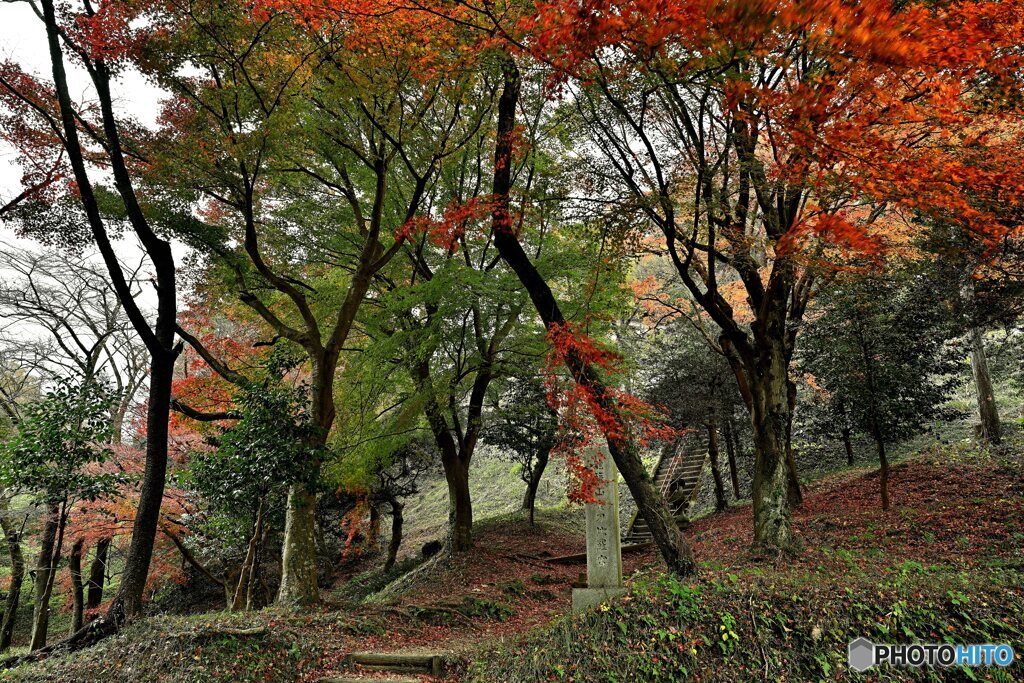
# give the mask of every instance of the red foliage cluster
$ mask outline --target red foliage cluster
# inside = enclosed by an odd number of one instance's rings
[[[258,339],[258,330],[232,320],[223,309],[215,315],[204,305],[194,302],[191,307],[179,315],[180,324],[194,335],[219,360],[235,370],[254,366],[265,350],[254,346]],[[178,374],[173,383],[173,396],[196,409],[213,412],[228,410],[233,406],[234,386],[218,375],[194,349],[187,347],[178,363]],[[202,425],[176,412],[172,412],[170,421],[172,435],[176,437],[204,431]]]
[[[342,551],[341,560],[343,561],[359,557],[366,551],[366,544],[355,543],[356,537],[364,527],[364,522],[369,511],[369,499],[365,492],[357,492],[356,504],[341,518],[340,525],[345,534],[344,547]]]
[[[550,348],[546,361],[546,386],[549,405],[559,414],[559,439],[555,451],[565,458],[570,478],[569,499],[578,503],[595,502],[595,491],[605,482],[596,475],[582,454],[598,450],[601,440],[623,443],[631,440],[642,446],[654,441],[678,438],[679,431],[667,424],[664,410],[652,405],[625,391],[608,386],[599,397],[589,384],[567,380],[558,371],[570,357],[606,371],[615,371],[621,364],[621,356],[602,347],[572,322],[559,326],[552,326],[548,333]]]
[[[72,15],[69,19],[70,28],[68,32],[73,40],[93,59],[102,60],[109,65],[121,63],[134,56],[149,38],[148,29],[133,25],[149,7],[148,2],[125,2],[121,0],[105,0],[92,13]]]
[[[394,237],[396,241],[409,240],[425,234],[431,243],[438,247],[451,251],[456,250],[459,242],[474,224],[479,227],[482,235],[487,226],[484,221],[488,219],[493,208],[493,201],[491,196],[472,197],[467,202],[452,201],[445,209],[440,217],[418,216],[412,218],[395,231]]]
[[[21,183],[25,191],[24,197],[51,203],[60,195],[61,182],[70,175],[59,136],[51,128],[32,125],[37,110],[47,111],[52,117],[56,112],[56,104],[51,90],[12,61],[0,61],[0,139],[16,151],[16,160],[23,172]]]
[[[820,205],[800,215],[785,246],[792,249],[812,235],[872,254],[890,246],[890,236],[871,211],[849,211],[850,207],[887,206],[958,223],[983,240],[994,242],[1020,226],[1007,219],[1024,191],[1024,166],[1016,160],[1024,138],[1019,94],[1024,38],[1024,4],[1020,0],[898,4],[878,0],[547,0],[519,24],[531,54],[555,66],[560,78],[588,81],[598,72],[607,80],[655,70],[675,80],[715,81],[714,106],[739,123],[758,126],[756,135],[765,140],[761,160],[766,180],[813,188]]]

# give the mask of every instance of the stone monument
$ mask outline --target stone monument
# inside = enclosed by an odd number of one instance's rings
[[[586,530],[587,586],[574,588],[572,595],[572,612],[577,613],[624,594],[619,520],[618,473],[607,448],[593,448],[589,453],[587,464],[603,483],[595,491],[595,503],[585,503]]]

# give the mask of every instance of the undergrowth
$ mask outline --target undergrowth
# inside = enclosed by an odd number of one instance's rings
[[[775,577],[729,574],[685,582],[663,574],[635,581],[627,597],[580,616],[566,617],[515,644],[482,656],[470,670],[467,679],[474,682],[509,681],[645,682],[782,680],[803,681],[862,680],[846,666],[847,643],[861,635],[877,642],[1010,642],[1024,652],[1024,604],[1019,573],[970,573],[911,566],[878,582],[868,577],[855,583],[823,581],[821,576],[800,575]],[[871,680],[1020,680],[1024,667],[1018,661],[1009,669],[912,670],[908,669],[873,671]]]

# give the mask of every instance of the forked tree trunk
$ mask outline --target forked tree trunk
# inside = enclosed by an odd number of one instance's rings
[[[86,605],[87,609],[94,609],[102,603],[109,551],[113,539],[108,537],[97,541],[94,557],[91,563],[89,573]]]
[[[305,607],[319,602],[319,594],[315,554],[316,543],[315,534],[315,494],[303,484],[297,483],[290,487],[288,496],[282,557],[282,573],[277,602],[287,607]]]
[[[238,581],[230,607],[230,611],[239,611],[245,609],[249,601],[250,587],[253,580],[256,558],[264,530],[264,502],[262,499],[257,508],[252,535],[247,546],[247,551],[239,575]]]
[[[387,556],[384,566],[384,572],[389,571],[395,564],[402,540],[404,519],[403,515],[404,505],[393,498],[390,502],[392,522],[391,529],[391,536],[388,547]]]
[[[520,73],[511,57],[506,57],[503,89],[499,99],[492,190],[494,198],[492,214],[492,233],[500,256],[517,276],[549,332],[561,332],[566,322],[550,287],[524,250],[511,225],[510,196],[516,110],[520,91]],[[643,464],[634,441],[606,433],[609,451],[656,543],[670,571],[682,575],[693,574],[696,568],[692,552],[664,500]],[[600,408],[616,418],[621,419],[620,411],[611,399],[596,369],[576,352],[570,349],[565,356],[565,365],[573,379]]]
[[[740,500],[741,496],[738,478],[738,470],[736,460],[736,448],[734,443],[733,434],[734,428],[732,422],[731,415],[724,423],[725,431],[725,439],[730,478],[735,500]]]
[[[530,525],[535,525],[535,515],[536,497],[540,482],[549,460],[550,448],[540,448],[536,455],[522,503],[522,509],[527,511]]]
[[[429,393],[424,410],[436,445],[439,451],[448,489],[449,512],[448,521],[449,532],[447,540],[448,549],[452,552],[461,552],[473,548],[472,526],[473,522],[472,502],[469,484],[469,467],[476,441],[465,436],[461,443],[457,443],[435,395],[428,361],[423,360],[416,364],[414,377],[420,390]],[[477,382],[490,381],[481,377],[480,370],[474,383],[474,395]]]
[[[980,421],[980,440],[984,443],[1000,444],[1002,435],[999,416],[997,407],[981,329],[977,327],[972,327],[970,332],[971,342],[971,365],[976,391]]]
[[[713,477],[716,502],[716,511],[722,511],[728,508],[728,502],[726,498],[723,478],[719,466],[719,454],[717,420],[713,418],[706,425],[708,437],[708,453]]]
[[[21,531],[9,518],[0,518],[0,524],[7,542],[10,561],[10,582],[6,598],[2,625],[0,625],[0,653],[10,648],[18,614],[18,610],[25,569],[24,559],[20,544],[21,538]]]
[[[84,624],[84,591],[82,575],[82,560],[83,540],[77,539],[70,550],[68,565],[71,581],[72,607],[72,620],[70,634],[75,634]]]
[[[30,651],[38,650],[46,645],[50,612],[49,604],[60,554],[60,537],[62,533],[61,517],[62,513],[61,506],[53,504],[49,506],[40,541],[40,548],[35,571],[35,589]]]

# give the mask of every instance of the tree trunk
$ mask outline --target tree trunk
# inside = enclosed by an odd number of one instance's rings
[[[264,501],[261,500],[257,508],[252,535],[248,544],[246,554],[244,558],[235,592],[230,607],[230,611],[239,611],[245,608],[253,573],[258,546],[263,533]]]
[[[740,500],[741,496],[738,478],[738,470],[736,460],[736,450],[733,438],[734,425],[733,427],[731,415],[726,419],[724,426],[725,430],[725,439],[730,478],[735,500]]]
[[[889,493],[888,489],[889,467],[884,439],[878,426],[874,425],[872,430],[872,434],[876,444],[880,467],[880,491],[883,511],[888,511],[890,507]]]
[[[799,480],[799,476],[792,445],[792,427],[795,414],[797,397],[797,389],[794,381],[787,379],[787,393],[789,410],[786,437],[786,460],[788,472],[788,497],[791,510],[800,507],[803,502],[803,495]]]
[[[745,458],[745,451],[741,436],[739,427],[733,423],[730,418],[730,429],[734,442],[734,449],[735,453],[738,458]]]
[[[84,592],[82,576],[82,559],[83,541],[79,539],[73,544],[69,557],[69,569],[71,581],[72,605],[72,622],[69,634],[75,634],[84,624]]]
[[[141,614],[144,593],[148,579],[166,479],[168,446],[168,429],[173,371],[177,353],[173,351],[152,354],[147,416],[146,463],[133,528],[132,536],[118,590],[108,611],[108,618],[116,624]],[[172,327],[170,335],[173,339],[173,318],[168,322]]]
[[[267,538],[269,534],[270,527],[264,523],[263,530],[258,542],[247,588],[245,600],[245,607],[246,611],[252,611],[257,607],[256,602],[256,590],[263,585],[261,574],[261,566]]]
[[[107,560],[112,539],[108,537],[97,541],[94,557],[91,563],[89,573],[86,607],[93,610],[102,603],[107,567]]]
[[[981,430],[979,436],[983,443],[999,444],[1001,440],[1001,426],[995,399],[993,387],[985,350],[983,334],[980,328],[972,327],[970,332],[971,342],[971,364],[976,391],[980,420]]]
[[[48,508],[40,543],[40,549],[35,571],[35,589],[33,619],[31,635],[30,652],[46,646],[50,610],[49,605],[57,563],[59,562],[60,550],[58,546],[58,538],[60,534],[62,513],[60,505],[52,504]]]
[[[847,462],[848,466],[854,466],[854,455],[851,438],[852,431],[849,416],[845,404],[840,398],[838,404],[838,410],[841,421],[840,432],[847,458]]]
[[[368,503],[369,507],[369,527],[366,540],[367,547],[371,548],[376,546],[380,533],[380,512],[376,504],[372,501]]]
[[[530,526],[535,524],[535,512],[536,496],[541,478],[549,460],[550,448],[541,448],[537,452],[525,493],[522,504],[522,509],[528,512]]]
[[[848,466],[853,466],[855,462],[851,438],[851,430],[847,427],[842,427],[841,434],[847,458],[847,462]]]
[[[291,486],[288,496],[282,557],[282,571],[281,582],[277,598],[279,604],[292,607],[305,607],[319,602],[319,594],[316,565],[315,516],[315,494],[303,484],[297,483]]]
[[[4,615],[0,632],[0,653],[10,648],[16,623],[25,568],[24,559],[20,544],[21,538],[21,531],[9,518],[0,518],[0,525],[7,541],[11,567],[10,571],[11,575],[10,582],[6,598]]]
[[[392,520],[391,533],[384,570],[386,573],[394,566],[402,540],[404,518],[403,513],[404,505],[393,498],[390,502]]]
[[[518,277],[549,333],[563,332],[566,321],[549,286],[524,250],[511,225],[510,198],[516,111],[520,90],[520,75],[512,57],[506,56],[503,90],[499,99],[492,192],[494,199],[492,214],[492,233],[500,256]],[[630,439],[622,439],[609,431],[606,435],[610,454],[624,479],[670,571],[682,575],[693,574],[696,569],[692,553],[674,518],[643,464],[635,443]],[[563,360],[574,381],[586,391],[594,403],[617,420],[621,418],[619,409],[611,399],[595,368],[574,350],[569,349]]]
[[[473,522],[472,504],[469,483],[469,466],[456,453],[453,458],[450,454],[442,456],[442,462],[448,486],[449,498],[449,541],[452,552],[461,552],[473,548],[472,526]]]
[[[728,503],[726,498],[723,478],[719,466],[719,452],[717,422],[713,417],[706,425],[708,437],[708,451],[714,483],[714,487],[716,500],[716,511],[722,511],[727,509]]]
[[[787,439],[790,416],[787,375],[787,367],[780,350],[776,350],[767,366],[746,374],[752,397],[751,421],[755,450],[755,469],[752,489],[754,524],[754,546],[765,550],[778,551],[789,548],[793,541],[790,522],[789,493],[791,471],[787,462]]]

